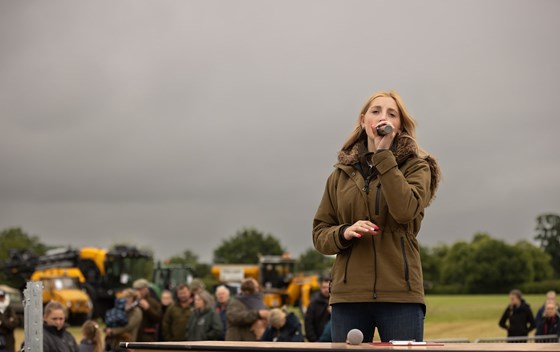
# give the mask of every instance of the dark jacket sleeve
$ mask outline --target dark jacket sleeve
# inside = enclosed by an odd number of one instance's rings
[[[172,325],[171,327],[172,321],[172,314],[173,306],[173,302],[168,308],[163,316],[162,321],[162,332],[164,340],[165,341],[171,341],[172,339]]]
[[[287,315],[285,327],[282,330],[278,341],[285,342],[304,342],[303,335],[301,329],[301,324],[298,318],[292,313]]]
[[[314,342],[318,341],[319,337],[315,331],[315,324],[314,324],[316,317],[316,305],[315,301],[312,301],[309,306],[307,310],[305,315],[304,322],[305,327],[306,337],[309,342]]]
[[[76,340],[75,340],[74,336],[67,331],[65,333],[67,337],[66,338],[67,342],[68,340],[68,344],[74,351],[75,352],[79,352],[79,347]]]
[[[536,325],[532,311],[529,306],[528,308],[527,306],[527,315],[528,329],[528,333],[536,328]]]
[[[507,307],[501,318],[499,322],[499,326],[507,330],[508,329],[508,325],[506,323],[509,317],[510,311],[510,307]]]
[[[270,341],[270,343],[273,339],[272,334],[272,329],[269,325],[263,334],[260,339],[260,341]]]
[[[209,326],[209,328],[206,333],[205,340],[219,340],[223,335],[223,328],[220,317],[219,316],[216,312],[212,310],[211,318],[211,323]]]
[[[536,326],[536,330],[535,334],[536,336],[543,335],[544,333],[544,320],[541,320]]]
[[[0,320],[1,322],[0,326],[5,330],[8,331],[13,331],[17,326],[19,321],[14,311],[11,307],[7,307],[3,315],[0,316]]]
[[[154,323],[159,323],[161,320],[162,316],[161,305],[158,301],[151,297],[148,297],[147,300],[149,304],[149,308],[147,310],[143,310],[143,315],[147,316],[149,320],[150,321]]]
[[[538,329],[538,327],[543,318],[542,316],[544,311],[544,306],[538,309],[535,319],[535,324]]]

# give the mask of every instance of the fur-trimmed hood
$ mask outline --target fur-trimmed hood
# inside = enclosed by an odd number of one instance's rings
[[[431,197],[430,202],[434,199],[439,183],[441,180],[441,171],[438,162],[434,157],[423,151],[419,148],[415,140],[407,134],[402,133],[396,137],[391,148],[399,166],[403,164],[408,159],[412,157],[420,158],[424,160],[429,164],[431,175],[430,189],[431,193]],[[339,151],[338,156],[338,160],[340,164],[350,166],[360,162],[361,159],[368,154],[366,135],[362,135],[358,141],[349,148]]]

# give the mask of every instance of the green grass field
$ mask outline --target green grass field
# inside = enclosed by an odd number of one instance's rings
[[[498,322],[502,315],[508,303],[508,295],[433,295],[426,297],[427,305],[427,313],[425,323],[425,339],[458,338],[467,338],[473,341],[477,338],[488,337],[501,337],[506,335],[506,332],[498,326]],[[544,295],[526,295],[525,300],[529,303],[534,315],[544,302]]]
[[[426,297],[427,305],[427,313],[425,323],[424,340],[452,338],[466,338],[472,341],[478,338],[489,337],[502,337],[506,335],[505,331],[498,326],[498,322],[508,303],[508,295],[433,295]],[[544,295],[526,295],[525,299],[530,304],[534,315],[544,301]],[[19,328],[16,332],[17,347],[21,344],[23,337],[23,330]],[[79,342],[81,338],[79,327],[69,328]]]

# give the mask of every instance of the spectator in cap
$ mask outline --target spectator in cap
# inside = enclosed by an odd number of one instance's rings
[[[4,290],[0,289],[0,351],[15,352],[15,345],[14,330],[17,326],[18,320],[14,310],[10,306],[10,297]],[[2,348],[2,344],[4,345]]]
[[[142,320],[138,334],[138,342],[153,342],[158,340],[158,327],[161,322],[162,317],[161,308],[161,304],[154,298],[151,295],[149,287],[149,282],[145,279],[138,279],[133,284],[133,288],[138,292],[140,299],[138,306],[142,309]]]
[[[203,281],[199,279],[193,279],[189,286],[193,296],[197,293],[201,291],[205,290],[205,285]]]

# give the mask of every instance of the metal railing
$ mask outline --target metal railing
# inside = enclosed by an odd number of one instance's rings
[[[466,338],[443,338],[441,339],[436,339],[426,340],[426,342],[433,343],[468,343],[472,342],[468,339]]]
[[[539,335],[537,336],[524,336],[516,337],[486,338],[482,338],[475,340],[475,343],[502,343],[506,342],[509,343],[523,343],[527,342],[548,343],[556,343],[560,342],[560,337],[557,335]]]
[[[43,286],[41,281],[29,281],[24,292],[24,322],[25,342],[22,351],[29,352],[43,352],[43,316],[42,293]]]

